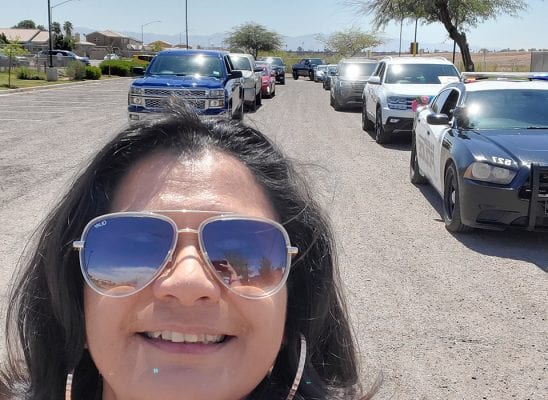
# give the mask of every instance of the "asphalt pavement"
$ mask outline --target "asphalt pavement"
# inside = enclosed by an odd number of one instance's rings
[[[308,178],[318,199],[330,217],[336,234],[339,265],[360,350],[361,374],[366,388],[381,374],[385,379],[376,399],[519,399],[540,400],[548,397],[548,338],[547,309],[548,235],[539,233],[474,231],[468,234],[453,235],[445,230],[441,216],[441,200],[430,186],[417,187],[409,183],[408,173],[410,142],[406,136],[385,147],[376,144],[371,135],[361,130],[361,113],[354,111],[335,112],[329,105],[329,95],[320,84],[301,79],[277,86],[275,98],[265,99],[257,112],[246,114],[245,121],[265,132],[293,158]],[[11,94],[0,93],[0,285],[5,289],[22,253],[35,243],[34,231],[94,152],[127,123],[126,106],[129,78]],[[5,293],[0,292],[0,308],[5,307]]]

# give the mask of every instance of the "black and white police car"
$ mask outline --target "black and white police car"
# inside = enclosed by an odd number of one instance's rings
[[[431,102],[417,111],[413,125],[410,167],[410,181],[416,184],[429,182],[443,198],[443,215],[446,228],[453,232],[461,232],[476,228],[483,228],[500,230],[512,227],[530,230],[548,230],[548,83],[546,75],[485,73],[472,75],[464,73],[463,81],[446,85]]]

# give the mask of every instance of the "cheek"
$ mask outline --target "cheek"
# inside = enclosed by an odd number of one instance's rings
[[[124,299],[113,299],[98,295],[90,289],[86,287],[84,291],[84,306],[86,330],[86,341],[91,355],[97,367],[102,374],[107,374],[107,369],[116,368],[117,364],[121,359],[128,336],[123,329],[123,322],[127,317],[130,307],[130,300]]]

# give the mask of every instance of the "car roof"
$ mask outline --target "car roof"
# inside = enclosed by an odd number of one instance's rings
[[[352,58],[345,58],[339,61],[339,63],[376,63],[379,61],[378,60],[367,58],[358,57],[354,57]]]
[[[538,80],[534,80],[530,81],[526,80],[478,80],[480,81],[468,82],[464,83],[467,91],[472,92],[476,91],[497,90],[508,90],[506,89],[515,90],[533,89],[544,90],[548,90],[548,81]]]
[[[386,57],[379,60],[391,64],[448,64],[453,65],[450,61],[443,57],[414,57],[408,56],[410,57]]]
[[[159,55],[198,55],[200,54],[214,56],[223,56],[229,54],[227,51],[212,50],[198,49],[167,49],[161,51],[156,54]]]

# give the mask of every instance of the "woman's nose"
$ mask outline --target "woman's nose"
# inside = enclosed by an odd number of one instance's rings
[[[164,299],[172,298],[178,300],[181,304],[189,306],[196,304],[197,302],[204,303],[215,303],[219,301],[221,294],[221,289],[219,283],[212,274],[203,257],[196,239],[190,240],[183,237],[188,235],[180,235],[178,244],[172,256],[171,262],[167,265],[165,271],[153,282],[153,290],[156,297]]]

